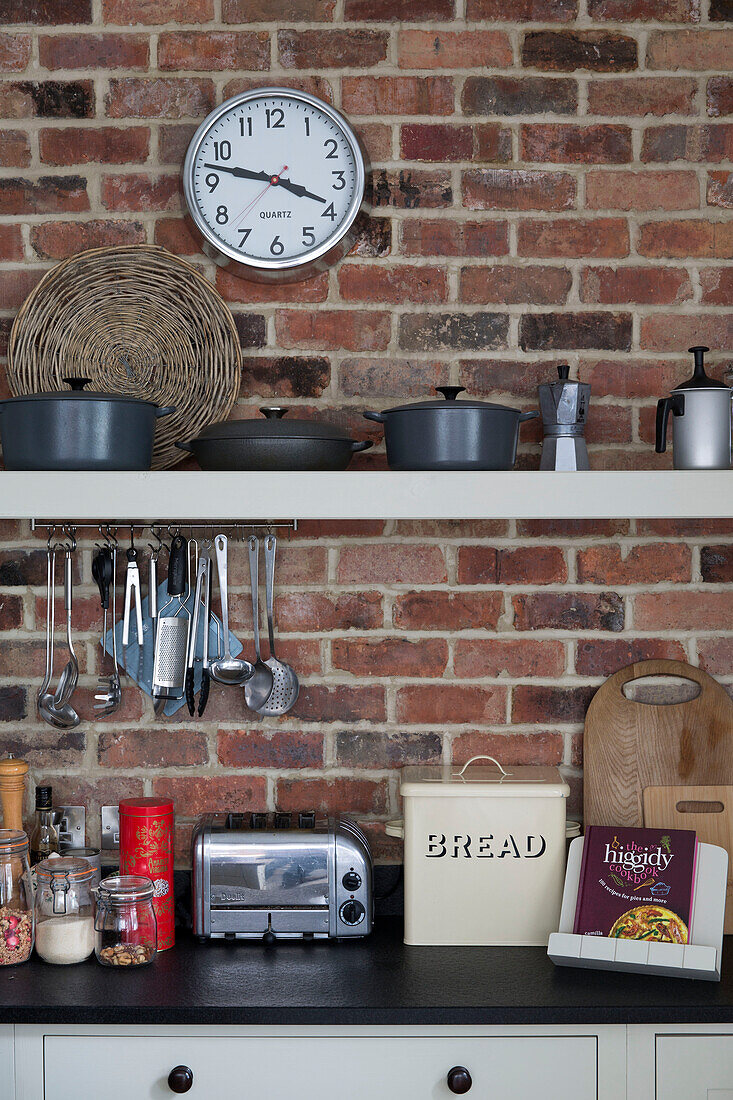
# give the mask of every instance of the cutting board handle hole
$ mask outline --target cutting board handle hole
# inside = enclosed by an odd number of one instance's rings
[[[715,814],[724,812],[724,806],[722,802],[718,801],[690,801],[681,801],[676,804],[676,811],[682,814],[687,813],[699,814],[700,813],[708,813]]]
[[[661,674],[640,676],[624,683],[620,689],[627,700],[644,705],[655,706],[679,705],[696,699],[702,692],[701,684],[682,676]]]

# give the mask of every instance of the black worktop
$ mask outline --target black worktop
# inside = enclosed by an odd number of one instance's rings
[[[133,972],[107,969],[94,960],[68,967],[47,965],[35,956],[28,963],[0,971],[0,1023],[81,1024],[437,1025],[685,1023],[733,1023],[733,937],[727,937],[723,980],[717,983],[554,967],[542,948],[408,947],[402,944],[402,921],[383,917],[371,937],[352,942],[282,942],[269,948],[259,943],[198,943],[182,932],[175,948],[159,955],[152,965]]]

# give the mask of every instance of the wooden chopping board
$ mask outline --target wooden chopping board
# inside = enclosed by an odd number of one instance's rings
[[[726,849],[730,857],[733,853],[733,786],[703,786],[648,787],[643,790],[643,821],[645,828],[694,829],[700,842],[718,845]],[[729,857],[724,934],[733,934],[733,859]]]
[[[656,660],[636,663],[621,670],[607,680],[593,698],[586,717],[584,740],[584,824],[613,825],[639,827],[644,825],[642,792],[648,787],[733,786],[733,702],[721,685],[702,670],[679,661]],[[692,680],[700,686],[700,695],[686,702],[666,705],[654,705],[627,699],[622,690],[624,685],[641,677],[667,675]]]

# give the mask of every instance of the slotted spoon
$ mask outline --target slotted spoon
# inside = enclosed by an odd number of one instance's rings
[[[275,558],[277,541],[275,535],[267,535],[264,541],[266,582],[266,602],[270,655],[265,664],[270,668],[273,678],[272,690],[264,705],[258,708],[258,713],[268,716],[278,716],[286,713],[294,706],[299,694],[299,681],[293,668],[276,657],[274,633],[274,580]]]

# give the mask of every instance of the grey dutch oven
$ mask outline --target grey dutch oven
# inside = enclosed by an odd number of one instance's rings
[[[176,410],[172,407],[159,407],[148,401],[105,392],[84,390],[90,379],[69,377],[62,380],[71,386],[71,390],[18,396],[0,402],[0,435],[5,466],[9,470],[150,470],[152,461],[155,420]]]
[[[390,468],[397,470],[511,470],[515,463],[520,423],[539,416],[537,411],[524,413],[510,407],[472,399],[458,401],[457,397],[465,388],[454,386],[436,387],[444,399],[399,406],[382,412],[364,412],[365,418],[384,424],[387,459]]]

